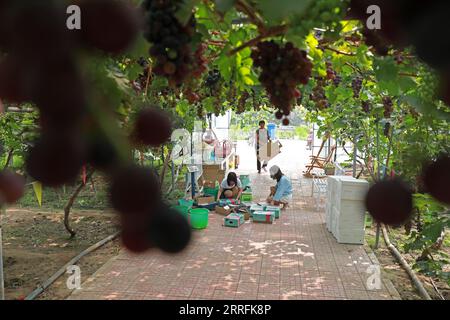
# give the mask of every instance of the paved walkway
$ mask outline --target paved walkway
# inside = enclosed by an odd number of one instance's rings
[[[301,178],[300,168],[304,158],[295,155],[303,146],[299,144],[296,148],[292,148],[273,162],[287,167],[286,171],[293,181],[295,193],[292,206],[272,225],[252,223],[250,220],[238,229],[221,226],[223,217],[211,212],[208,229],[194,232],[193,240],[188,248],[180,254],[173,256],[155,250],[141,255],[133,255],[124,250],[121,254],[107,263],[95,274],[82,284],[82,289],[75,291],[68,299],[250,299],[398,299],[398,295],[389,282],[382,281],[381,290],[367,290],[366,285],[369,275],[365,272],[371,264],[378,263],[366,253],[363,246],[338,244],[331,234],[325,229],[323,209],[316,211],[310,193],[309,181]],[[264,199],[267,195],[268,186],[274,184],[267,174],[251,174],[255,199]],[[244,167],[240,171],[248,169]]]

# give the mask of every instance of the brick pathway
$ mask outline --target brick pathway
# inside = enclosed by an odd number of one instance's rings
[[[214,213],[210,213],[208,229],[194,232],[192,244],[181,254],[173,256],[157,251],[151,251],[142,255],[134,255],[124,251],[106,264],[68,298],[73,299],[245,299],[399,299],[398,294],[389,281],[382,280],[382,288],[378,290],[367,290],[366,283],[369,276],[366,272],[369,265],[377,263],[373,255],[367,254],[363,246],[338,244],[325,227],[323,210],[316,211],[310,193],[309,181],[301,178],[296,169],[287,173],[292,177],[295,192],[292,206],[272,225],[252,223],[250,220],[238,229],[221,226],[223,217]],[[268,185],[273,184],[267,174],[258,175],[252,174],[253,193],[256,198],[263,199],[267,196]],[[286,155],[278,161],[285,164],[290,154]]]

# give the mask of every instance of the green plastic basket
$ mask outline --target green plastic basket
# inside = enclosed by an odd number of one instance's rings
[[[189,209],[193,207],[194,201],[195,200],[191,200],[182,199],[178,200],[178,202],[179,207],[180,206],[184,206],[189,208]]]
[[[179,206],[177,206],[171,207],[174,209],[184,216],[187,219],[189,219],[189,212],[190,208],[186,206],[177,205]]]
[[[214,188],[205,187],[203,188],[203,192],[205,195],[214,196],[212,197],[217,198],[218,192],[219,192],[219,188]]]
[[[192,228],[197,229],[204,229],[208,226],[208,222],[209,210],[207,209],[201,208],[197,208],[195,209],[191,209],[189,213],[189,220]]]

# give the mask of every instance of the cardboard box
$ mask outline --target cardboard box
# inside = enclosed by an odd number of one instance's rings
[[[237,213],[232,213],[225,217],[224,220],[224,226],[237,228],[238,227],[244,223],[244,215]]]
[[[276,206],[266,206],[265,211],[267,211],[274,212],[275,214],[275,218],[278,219],[280,218],[281,212],[281,208]]]
[[[266,207],[265,205],[252,204],[250,207],[251,214],[252,213],[256,211],[264,211]]]
[[[281,143],[277,140],[273,141],[270,141],[266,144],[260,147],[259,152],[259,156],[261,161],[268,161],[272,159],[278,155],[281,151],[280,148],[282,147]]]
[[[228,205],[239,205],[240,203],[240,201],[239,200],[231,199],[220,199],[219,201],[219,205],[223,206]]]
[[[199,196],[195,198],[198,205],[205,205],[210,204],[215,202],[215,198],[211,196]]]
[[[264,211],[257,211],[253,212],[253,222],[257,222],[262,223],[272,224],[275,218],[275,214],[274,212]]]
[[[220,206],[216,206],[215,208],[215,212],[218,214],[227,216],[232,212],[232,208],[231,208],[228,206],[223,206],[225,207]]]
[[[249,209],[245,208],[242,208],[238,210],[240,212],[237,212],[244,215],[244,218],[246,221],[250,219],[251,215]]]

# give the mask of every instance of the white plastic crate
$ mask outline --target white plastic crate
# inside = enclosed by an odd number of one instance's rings
[[[367,192],[369,188],[369,184],[367,181],[358,179],[345,177],[346,178],[341,178],[339,182],[337,187],[338,189],[337,193],[338,193],[340,199],[351,200],[364,200]]]

